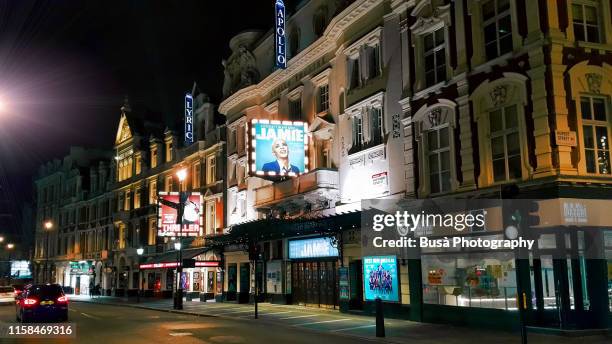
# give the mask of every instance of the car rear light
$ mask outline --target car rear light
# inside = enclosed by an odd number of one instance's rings
[[[22,291],[20,290],[15,290],[15,294],[18,295],[22,293]]]
[[[26,298],[22,300],[23,304],[27,306],[31,306],[35,305],[38,301],[38,300],[30,298]]]
[[[62,296],[58,298],[57,301],[63,303],[67,303],[68,301],[68,300],[67,296]]]

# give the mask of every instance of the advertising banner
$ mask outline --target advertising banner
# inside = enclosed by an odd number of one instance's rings
[[[187,146],[191,145],[194,141],[194,136],[193,113],[193,98],[191,94],[187,93],[185,96],[185,119],[184,117],[185,125],[185,131],[184,135],[185,141],[185,145]]]
[[[178,218],[178,210],[166,204],[161,203],[165,201],[179,205],[179,193],[173,192],[168,193],[160,191],[159,196],[160,202],[159,206],[158,225],[158,236],[166,236],[173,237],[181,235],[185,237],[192,236],[197,236],[201,235],[201,228],[203,223],[202,200],[200,193],[194,192],[187,194],[183,199],[184,212],[183,213],[183,227],[181,233]]]
[[[299,240],[293,240],[289,241],[289,259],[304,259],[313,258],[334,257],[338,257],[338,249],[331,244],[331,238],[327,237],[320,237],[316,238]]]
[[[11,278],[16,279],[22,278],[26,279],[28,278],[32,278],[29,261],[25,260],[13,260],[15,261],[11,261]]]
[[[398,278],[397,267],[397,258],[394,256],[371,256],[363,258],[364,283],[365,301],[373,301],[377,298],[390,302],[399,302],[399,296]]]
[[[350,298],[350,294],[349,273],[349,269],[346,267],[341,267],[339,268],[338,268],[339,290],[339,299],[342,300],[349,300]]]
[[[276,0],[275,7],[275,51],[276,55],[275,62],[276,67],[283,69],[287,68],[286,67],[286,44],[285,21],[285,6],[282,0]]]
[[[252,146],[250,152],[250,173],[257,175],[282,176],[296,176],[303,173],[308,172],[308,157],[307,153],[308,145],[307,124],[303,122],[277,121],[260,120],[254,119],[251,124],[251,142]]]

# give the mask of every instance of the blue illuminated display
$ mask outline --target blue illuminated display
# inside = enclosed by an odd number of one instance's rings
[[[289,241],[289,259],[296,259],[319,258],[330,257],[338,257],[338,249],[331,244],[331,238],[327,237],[318,237],[320,238],[315,238],[299,240],[293,240]]]
[[[194,142],[193,123],[193,98],[191,94],[187,93],[185,96],[185,145],[188,146]]]
[[[275,64],[278,68],[285,69],[286,67],[286,43],[285,20],[285,6],[282,0],[276,0],[275,7],[275,15],[276,19],[275,24],[275,49],[276,53]]]
[[[366,301],[373,301],[379,298],[384,301],[395,302],[399,302],[398,272],[397,271],[397,258],[394,256],[369,256],[363,258],[364,288]]]

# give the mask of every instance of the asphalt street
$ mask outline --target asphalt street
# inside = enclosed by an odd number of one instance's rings
[[[311,331],[297,327],[276,326],[266,323],[210,317],[199,317],[133,308],[75,302],[70,304],[69,322],[77,323],[77,339],[67,339],[0,339],[2,343],[128,343],[132,344],[147,343],[263,343],[269,344],[292,343],[371,343],[371,341],[357,338]],[[0,323],[15,323],[15,314],[13,306],[0,306]]]

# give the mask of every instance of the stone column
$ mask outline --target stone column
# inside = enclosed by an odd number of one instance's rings
[[[456,99],[459,119],[458,123],[459,127],[459,136],[461,147],[460,151],[461,161],[461,167],[462,181],[459,186],[459,190],[470,190],[476,188],[476,181],[474,173],[475,168],[474,163],[472,138],[476,133],[472,133],[471,121],[470,117],[469,96],[468,92],[469,90],[467,79],[463,78],[457,82],[457,88],[459,96]]]

